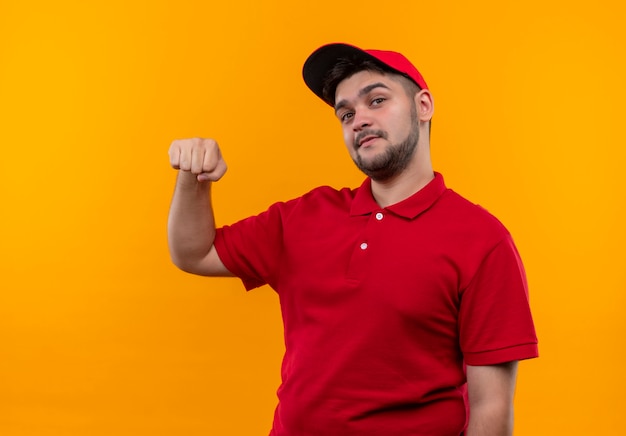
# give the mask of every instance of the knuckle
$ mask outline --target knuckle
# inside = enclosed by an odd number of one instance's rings
[[[206,149],[211,150],[217,148],[217,143],[214,139],[208,138],[204,138],[202,142],[203,145]]]

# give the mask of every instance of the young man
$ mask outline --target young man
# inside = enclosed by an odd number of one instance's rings
[[[522,264],[509,233],[496,218],[446,187],[441,174],[433,172],[429,150],[430,122],[434,109],[432,96],[420,72],[400,53],[360,49],[346,44],[329,44],[318,49],[306,60],[303,71],[306,86],[331,106],[343,129],[344,141],[354,162],[368,177],[358,189],[317,188],[299,198],[270,206],[265,213],[216,230],[210,199],[211,185],[227,171],[216,142],[209,139],[174,140],[169,151],[171,163],[179,172],[169,218],[169,240],[172,259],[183,270],[202,276],[239,276],[248,290],[268,283],[279,295],[284,324],[286,346],[272,436],[338,435],[500,436],[512,434],[517,361],[537,356],[537,341],[528,302],[527,286]]]

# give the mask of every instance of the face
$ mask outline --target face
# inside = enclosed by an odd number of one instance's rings
[[[342,81],[337,87],[335,110],[342,126],[344,141],[353,160],[359,169],[375,181],[385,181],[401,173],[412,162],[419,139],[419,125],[415,100],[407,95],[400,78],[371,71],[362,71]]]

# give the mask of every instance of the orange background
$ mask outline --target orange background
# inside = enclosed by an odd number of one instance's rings
[[[168,165],[167,149],[172,139],[193,136],[215,137],[220,143],[230,170],[214,191],[219,223],[227,223],[263,210],[274,201],[292,198],[318,185],[355,186],[363,179],[346,154],[338,125],[329,109],[308,91],[300,77],[302,62],[314,48],[330,41],[347,41],[364,47],[397,49],[415,61],[428,81],[436,100],[432,150],[435,168],[445,174],[448,185],[496,214],[513,233],[527,268],[542,358],[521,364],[516,401],[516,435],[615,435],[623,433],[626,346],[625,187],[625,10],[618,1],[531,1],[503,3],[495,0],[436,2],[320,1],[304,3],[279,0],[261,2],[159,1],[0,1],[0,431],[1,435],[266,435],[271,424],[283,344],[277,297],[266,287],[247,294],[237,280],[200,278],[184,274],[170,264],[166,243],[166,218],[175,175]]]

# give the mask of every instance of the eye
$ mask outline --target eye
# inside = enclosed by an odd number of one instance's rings
[[[386,100],[384,97],[376,97],[378,98],[374,98],[371,102],[371,105],[374,106],[380,105],[382,103]]]
[[[354,113],[352,112],[346,112],[340,115],[340,120],[343,124],[344,123],[351,119],[354,115]]]

